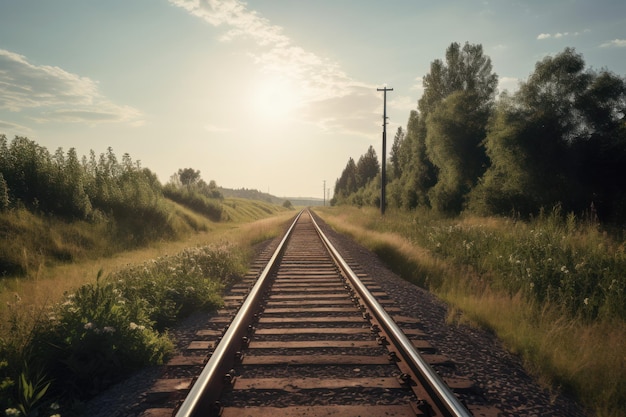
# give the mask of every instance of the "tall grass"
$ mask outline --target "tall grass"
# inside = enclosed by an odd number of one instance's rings
[[[512,351],[520,354],[529,370],[548,386],[557,387],[574,396],[599,416],[626,416],[626,307],[625,281],[626,261],[623,242],[615,241],[593,224],[563,215],[557,210],[544,214],[529,222],[522,222],[511,219],[470,217],[452,219],[439,217],[431,212],[389,212],[383,219],[375,209],[342,208],[318,210],[321,216],[336,228],[352,235],[374,251],[402,276],[432,291],[451,304],[453,309],[462,311],[463,319],[494,331]]]
[[[260,211],[255,202],[241,200],[236,203],[245,214],[236,212],[238,221],[214,223],[182,206],[170,202],[172,215],[168,221],[181,231],[176,240],[158,240],[137,249],[105,252],[108,234],[93,232],[93,245],[87,240],[83,246],[77,244],[76,248],[82,250],[69,261],[57,262],[30,249],[22,252],[26,273],[0,278],[0,412],[28,414],[19,410],[22,406],[32,414],[46,415],[51,398],[85,398],[115,381],[114,369],[129,372],[143,365],[161,361],[172,348],[165,330],[182,316],[199,309],[213,309],[221,304],[220,290],[243,274],[246,264],[253,254],[252,245],[279,234],[294,213],[268,203]],[[17,228],[25,246],[31,234],[38,233],[47,236],[66,235],[65,229],[83,231],[83,226],[34,215],[27,211],[9,210],[4,216],[22,216],[24,220],[11,218],[5,223]],[[33,394],[28,399],[20,394],[25,386],[32,387]],[[34,360],[33,352],[37,352],[41,360]],[[64,408],[63,416],[72,411]]]

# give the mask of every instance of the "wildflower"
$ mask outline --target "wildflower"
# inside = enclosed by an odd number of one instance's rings
[[[56,414],[49,416],[51,417],[60,417],[62,416],[58,413]]]
[[[131,330],[144,330],[146,326],[140,325],[135,324],[137,323],[131,322],[129,326]]]
[[[530,284],[530,289],[533,290],[535,285],[532,281]]]
[[[89,330],[94,329],[95,326],[94,325],[92,322],[89,322],[85,324],[84,327],[85,330]]]
[[[49,408],[52,410],[58,410],[60,409],[60,405],[56,402],[55,402],[51,404]]]
[[[568,274],[569,272],[569,271],[565,265],[564,264],[561,268],[561,272],[565,273],[563,274]]]
[[[103,328],[103,332],[106,333],[111,333],[111,334],[115,332],[117,330],[114,327],[110,326],[106,326]]]
[[[20,416],[21,414],[21,413],[18,409],[14,408],[7,408],[5,411],[6,416],[9,417],[16,416]]]
[[[583,301],[585,305],[588,305],[589,301],[589,299],[587,296]]]

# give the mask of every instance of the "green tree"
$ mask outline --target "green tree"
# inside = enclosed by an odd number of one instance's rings
[[[357,188],[361,188],[365,187],[368,183],[378,175],[380,171],[380,165],[374,148],[370,145],[366,153],[360,157],[356,165],[356,172]]]
[[[436,177],[436,171],[434,166],[426,154],[426,124],[415,109],[410,114],[407,126],[407,132],[400,148],[399,162],[401,174],[400,180],[398,186],[399,189],[397,194],[400,199],[396,205],[411,209],[419,205],[428,206],[429,204],[427,193],[430,188],[434,185]]]
[[[391,171],[389,176],[388,174],[388,178],[392,180],[397,177],[401,176],[400,156],[399,152],[405,137],[405,133],[402,127],[398,127],[392,145],[390,153],[390,165]]]
[[[458,213],[462,210],[465,197],[474,186],[482,175],[488,162],[482,143],[485,137],[486,126],[489,115],[489,108],[485,106],[476,106],[477,98],[474,92],[463,90],[459,90],[446,98],[429,116],[426,124],[427,128],[426,147],[429,158],[438,169],[438,179],[436,185],[429,191],[429,197],[432,207],[439,211],[454,214]]]
[[[178,176],[183,186],[190,186],[194,184],[200,180],[200,170],[195,170],[191,168],[187,168],[183,169],[178,169]]]
[[[485,143],[491,164],[478,188],[472,197],[472,206],[480,211],[501,213],[516,209],[524,214],[537,212],[541,207],[549,207],[559,203],[567,210],[586,210],[592,202],[609,217],[618,217],[626,213],[624,189],[626,185],[624,163],[626,159],[626,139],[623,118],[626,99],[625,80],[605,70],[598,72],[586,70],[583,57],[568,47],[562,52],[538,62],[533,73],[514,96],[500,100],[489,128]]]
[[[498,79],[496,74],[492,72],[491,59],[483,54],[482,44],[474,45],[467,43],[462,47],[457,43],[452,43],[446,51],[445,63],[439,59],[432,62],[430,73],[423,78],[424,93],[418,104],[420,115],[417,144],[424,143],[426,153],[421,159],[427,159],[432,165],[432,169],[422,162],[421,176],[412,182],[418,188],[414,194],[427,195],[431,206],[439,210],[455,213],[460,211],[466,194],[481,175],[486,163],[486,155],[481,143],[484,138],[487,120],[494,101]],[[432,181],[424,181],[430,177]]]
[[[492,72],[492,66],[490,58],[484,55],[482,45],[478,44],[474,45],[467,43],[462,47],[456,42],[450,45],[446,51],[446,63],[438,59],[431,63],[430,73],[423,77],[424,94],[418,102],[418,108],[422,116],[426,116],[432,111],[448,96],[457,91],[465,91],[473,93],[476,100],[476,106],[482,106],[487,105],[494,100],[498,82],[498,76]]]
[[[2,211],[8,209],[10,201],[9,199],[8,188],[6,181],[4,179],[2,172],[0,172],[0,211]]]
[[[357,172],[356,165],[353,158],[350,157],[341,175],[337,180],[335,186],[334,195],[338,202],[341,202],[342,199],[348,196],[353,193],[357,190]]]

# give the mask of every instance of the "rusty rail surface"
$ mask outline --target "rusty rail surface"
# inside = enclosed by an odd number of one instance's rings
[[[406,336],[410,331],[400,327],[385,309],[391,300],[379,301],[362,281],[365,274],[357,274],[341,256],[318,226],[311,213],[306,210],[299,213],[243,301],[175,415],[179,417],[220,416],[352,416],[443,416],[468,417],[472,415],[420,354],[415,342]],[[367,366],[397,369],[392,376],[386,374],[364,377],[357,377]],[[358,375],[348,377],[329,376],[324,369],[343,366]],[[234,368],[266,368],[266,374],[239,373]],[[309,375],[293,371],[300,368],[308,369]]]

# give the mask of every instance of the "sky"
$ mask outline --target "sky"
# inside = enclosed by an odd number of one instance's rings
[[[588,67],[626,76],[626,2],[622,0],[314,0],[54,0],[0,0],[0,131],[10,140],[16,135],[28,137],[50,151],[76,149],[78,156],[104,153],[110,146],[119,159],[125,152],[155,173],[163,184],[181,168],[196,168],[206,182],[213,180],[221,187],[255,189],[281,197],[329,197],[350,156],[356,160],[371,146],[382,156],[383,93],[376,89],[393,88],[387,94],[387,140],[388,150],[398,127],[404,128],[423,91],[422,79],[435,59],[443,59],[451,42],[481,44],[499,78],[499,90],[513,91],[532,73],[537,62],[570,46],[583,56]]]

